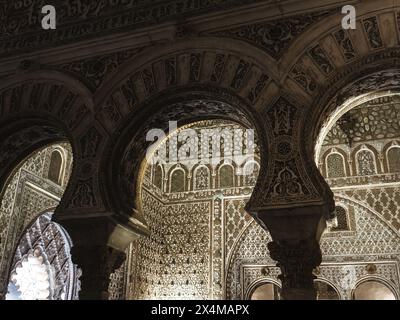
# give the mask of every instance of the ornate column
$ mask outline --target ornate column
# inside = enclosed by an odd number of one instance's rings
[[[313,269],[321,263],[321,252],[319,246],[319,240],[326,226],[326,220],[331,217],[334,210],[333,194],[319,172],[311,154],[306,153],[302,126],[305,107],[298,107],[286,98],[280,97],[272,106],[266,110],[266,132],[269,144],[267,153],[261,155],[262,162],[259,177],[251,198],[247,205],[246,209],[264,229],[270,233],[273,240],[268,246],[271,256],[277,263],[281,270],[282,294],[283,299],[315,299],[316,295],[313,282],[314,278]]]
[[[107,300],[109,296],[108,289],[110,281],[110,275],[116,271],[124,262],[126,258],[125,252],[130,243],[136,240],[139,235],[127,227],[115,222],[110,216],[106,217],[77,218],[77,219],[70,218],[66,219],[63,217],[59,222],[65,227],[71,238],[73,243],[72,252],[72,260],[82,270],[82,274],[80,278],[81,284],[81,289],[79,293],[79,299],[88,300]]]
[[[105,154],[108,136],[102,125],[95,123],[93,119],[87,118],[88,123],[78,132],[74,146],[74,169],[66,190],[61,201],[54,214],[53,219],[64,227],[71,238],[73,246],[71,251],[73,262],[82,270],[81,280],[81,289],[79,293],[79,299],[108,299],[108,289],[111,274],[122,265],[125,260],[125,251],[131,242],[135,241],[138,237],[138,227],[132,217],[136,214],[133,210],[126,213],[120,208],[121,203],[114,204],[110,203],[109,194],[104,190],[107,183],[103,174],[106,170],[100,166],[108,161],[101,159]],[[145,226],[141,224],[144,230]]]
[[[72,252],[73,261],[83,270],[82,274],[80,278],[81,284],[81,290],[78,297],[82,300],[108,300],[109,295],[108,291],[110,280],[110,275],[121,266],[125,259],[125,253],[107,245],[97,245],[87,246],[80,244],[73,247]]]
[[[322,257],[318,242],[313,238],[310,239],[290,242],[284,241],[274,241],[268,244],[268,248],[270,252],[271,258],[277,261],[282,273],[279,277],[282,283],[282,298],[285,300],[316,300],[316,293],[313,282],[316,277],[313,274],[313,269],[321,263]]]

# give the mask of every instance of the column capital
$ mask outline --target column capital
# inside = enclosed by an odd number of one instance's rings
[[[279,278],[282,282],[282,297],[286,300],[316,300],[316,292],[314,286],[314,280],[316,277],[313,273],[314,268],[321,264],[322,258],[321,250],[318,243],[315,239],[311,238],[306,240],[292,241],[273,241],[268,244],[268,248],[270,252],[271,258],[277,261],[282,273]]]

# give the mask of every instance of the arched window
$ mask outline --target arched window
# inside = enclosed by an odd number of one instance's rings
[[[56,183],[61,185],[62,183],[61,179],[63,174],[63,159],[62,155],[59,150],[54,150],[51,155],[48,174],[48,179]]]
[[[184,192],[185,190],[185,173],[183,169],[178,168],[178,169],[173,170],[172,174],[171,172],[170,185],[170,192]]]
[[[219,187],[222,188],[229,188],[234,187],[234,170],[232,166],[227,164],[223,165],[222,165],[219,170],[219,180],[220,182]]]
[[[363,176],[376,174],[376,168],[375,157],[372,151],[363,149],[365,150],[358,151],[356,158],[357,162],[357,169],[358,175]]]
[[[317,294],[317,300],[338,300],[340,299],[339,295],[337,291],[333,286],[326,282],[321,280],[314,280],[314,284]]]
[[[327,177],[330,178],[335,178],[342,177],[346,176],[345,168],[344,159],[342,155],[338,153],[332,153],[327,156],[326,164],[327,170]]]
[[[156,165],[155,167],[153,179],[153,184],[161,190],[162,190],[163,180],[163,170],[160,164]]]
[[[335,209],[335,214],[336,216],[335,221],[336,219],[335,227],[334,225],[331,229],[331,231],[348,231],[349,229],[347,214],[347,213],[346,209],[340,206],[336,206]]]
[[[385,284],[379,281],[371,279],[363,282],[359,284],[356,288],[353,293],[353,299],[356,300],[396,300],[396,297],[394,293],[391,288],[390,288]]]
[[[277,285],[273,283],[268,282],[262,284],[257,287],[256,288],[251,295],[250,300],[280,300],[281,289]]]
[[[389,172],[393,172],[392,173],[396,172],[400,172],[400,147],[393,147],[388,150],[387,155],[388,166]]]
[[[202,167],[198,167],[195,172],[195,190],[201,190],[208,189],[210,186],[210,173],[208,168],[204,166],[200,166]]]
[[[259,164],[255,162],[249,162],[251,163],[246,163],[246,165],[244,167],[244,185],[247,186],[253,186],[256,184],[257,178],[259,174]]]

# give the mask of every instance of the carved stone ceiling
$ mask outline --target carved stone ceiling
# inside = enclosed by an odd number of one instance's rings
[[[313,24],[334,13],[339,11],[337,8],[335,9],[292,16],[284,19],[281,18],[276,20],[256,23],[213,32],[209,34],[224,37],[235,38],[246,42],[257,47],[271,55],[274,59],[279,59],[295,38],[308,29]]]
[[[41,8],[49,3],[44,0],[11,1],[7,0],[0,0],[0,54],[5,55],[14,51],[26,51],[33,48],[52,46],[70,43],[77,40],[85,39],[95,36],[102,36],[116,31],[127,30],[133,30],[143,26],[148,26],[169,21],[183,20],[196,15],[215,12],[249,4],[279,2],[270,0],[223,0],[203,1],[181,0],[107,0],[103,1],[93,0],[61,0],[52,1],[53,5],[57,6],[57,29],[53,32],[41,33]]]
[[[391,139],[397,137],[400,131],[400,96],[396,95],[376,99],[365,103],[349,111],[346,115],[353,123],[349,130],[354,142],[365,141],[380,139]],[[329,145],[346,144],[348,139],[346,134],[337,122],[327,135],[324,142],[324,145]]]

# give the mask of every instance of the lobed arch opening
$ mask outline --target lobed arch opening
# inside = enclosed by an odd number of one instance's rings
[[[201,86],[195,86],[167,92],[157,97],[146,105],[140,115],[136,115],[136,121],[131,121],[129,117],[121,126],[121,131],[110,151],[110,161],[107,161],[108,169],[107,179],[113,185],[117,187],[110,191],[112,203],[119,208],[120,218],[126,222],[133,221],[143,224],[143,215],[140,211],[138,204],[140,200],[139,184],[140,178],[144,171],[143,161],[146,156],[147,151],[154,141],[146,141],[147,133],[154,129],[167,134],[169,130],[169,122],[179,118],[175,130],[191,123],[216,119],[235,122],[246,128],[252,129],[260,142],[260,157],[268,161],[267,152],[268,141],[266,137],[264,126],[257,116],[258,112],[251,108],[245,101],[229,92],[220,88],[213,88]],[[264,162],[259,165],[263,166]]]
[[[388,97],[400,97],[400,92],[391,90],[386,90],[382,91],[376,92],[371,92],[358,96],[354,98],[350,98],[336,108],[326,119],[319,132],[317,136],[315,145],[314,150],[314,159],[317,164],[321,156],[321,152],[324,141],[328,134],[339,120],[343,119],[349,111],[373,100]]]
[[[387,59],[383,59],[376,64],[346,75],[339,73],[331,80],[338,80],[325,93],[315,100],[312,110],[309,115],[311,117],[313,125],[306,128],[306,133],[309,138],[307,141],[307,148],[312,153],[317,164],[320,157],[321,147],[327,135],[336,123],[351,110],[372,100],[387,97],[399,96],[400,92],[398,88],[398,84],[400,79],[400,69],[396,67],[396,63]]]
[[[253,129],[244,126],[236,121],[220,119],[195,121],[186,125],[176,128],[162,139],[155,141],[153,146],[150,147],[152,151],[147,154],[140,167],[140,173],[137,184],[138,193],[141,195],[143,187],[143,180],[147,178],[153,185],[158,187],[159,191],[164,193],[193,192],[210,189],[226,189],[233,188],[239,184],[243,186],[254,186],[258,177],[261,164],[260,152],[258,140],[254,133]],[[161,153],[165,157],[165,150],[171,151],[168,145],[171,140],[181,141],[178,137],[187,130],[197,133],[195,141],[200,144],[201,139],[209,139],[209,147],[210,157],[206,158],[201,153],[201,146],[196,153],[197,158],[191,158],[180,160],[179,156],[175,159],[167,158],[171,154],[166,155],[167,161],[160,155],[160,150],[164,150]],[[177,175],[174,173],[182,173],[179,177],[186,181],[190,178],[192,183],[189,187],[185,182],[182,190],[173,190],[173,181]],[[246,137],[247,132],[251,132],[251,137],[247,140],[240,141],[242,150],[232,141],[236,138],[234,130],[237,130],[238,137],[242,132]],[[209,181],[208,186],[204,188],[196,183],[200,175]],[[231,145],[232,149],[231,157],[224,153],[224,147],[220,148],[220,144]],[[247,149],[246,143],[252,143],[254,137],[253,153]],[[232,127],[232,134],[224,135],[226,129]],[[139,202],[139,210],[143,212],[142,207],[142,198],[140,195]],[[239,156],[234,154],[240,152],[247,152],[249,153]],[[218,155],[215,155],[215,150],[213,146],[218,148]],[[214,136],[208,132],[216,132]],[[238,180],[237,176],[243,177]],[[212,182],[212,177],[216,177]],[[223,130],[219,131],[220,126]]]
[[[254,154],[244,152],[246,140],[243,138],[249,129],[236,121],[215,118],[206,120],[196,121],[179,127],[157,143],[149,159],[142,161],[137,188],[140,195],[138,209],[142,212],[145,223],[148,229],[148,234],[141,237],[135,245],[135,256],[131,261],[136,261],[134,278],[139,279],[129,297],[135,299],[222,299],[224,295],[224,271],[218,277],[213,270],[224,258],[225,253],[224,244],[214,237],[215,228],[221,229],[220,233],[225,233],[225,210],[232,210],[227,201],[241,201],[238,210],[250,220],[251,216],[245,213],[244,206],[249,199],[258,175],[258,169],[260,158],[257,137],[254,148]],[[194,140],[200,153],[204,144],[200,142],[202,130],[208,133],[213,130],[227,133],[228,129],[241,134],[242,139],[239,143],[241,154],[229,159],[227,149],[229,138],[233,139],[234,135],[220,135],[216,144],[220,155],[215,155],[210,148],[210,157],[208,161],[203,158],[186,158],[173,161],[164,161],[159,156],[158,150],[163,150],[163,144],[169,153],[168,142],[192,130],[198,134],[200,140]],[[225,173],[220,169],[227,166],[233,168],[230,172],[231,184],[220,184],[220,175]],[[183,172],[183,185],[178,188],[172,188],[176,172]],[[246,175],[254,174],[253,184],[246,183]],[[161,179],[157,175],[161,175],[162,181],[161,189],[157,182]],[[249,165],[254,163],[254,171],[250,172]],[[210,139],[206,142],[212,144],[215,140]],[[152,162],[152,157],[158,160]],[[235,140],[231,145],[235,147]]]

